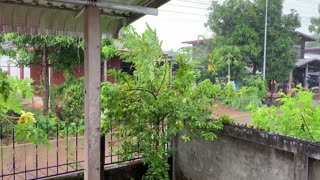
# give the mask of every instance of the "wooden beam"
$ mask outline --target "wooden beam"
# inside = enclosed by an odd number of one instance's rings
[[[100,22],[100,12],[98,7],[92,6],[87,6],[84,11],[84,29],[85,51],[85,127],[84,158],[84,180],[99,180],[101,179],[100,154],[101,145],[100,138],[100,86],[101,82],[100,77],[101,77],[100,72],[101,71],[100,64],[100,41],[101,37]]]
[[[140,6],[129,5],[125,4],[107,1],[108,2],[94,2],[79,0],[52,0],[50,1],[56,2],[72,4],[83,5],[88,5],[93,4],[98,7],[101,8],[111,9],[116,10],[125,11],[142,14],[154,15],[158,15],[158,10],[159,9]]]

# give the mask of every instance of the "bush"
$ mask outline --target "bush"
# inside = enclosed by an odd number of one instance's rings
[[[253,114],[253,125],[258,128],[287,135],[315,141],[320,141],[320,107],[316,105],[312,98],[313,94],[307,91],[297,90],[296,97],[292,97],[288,95],[284,95],[284,97],[279,99],[279,101],[284,104],[278,108],[274,106],[268,107],[264,107],[256,109]]]
[[[229,102],[231,107],[236,109],[244,111],[253,106],[254,107],[260,107],[262,104],[261,98],[259,96],[259,89],[255,87],[248,87],[244,86],[246,87],[242,87],[239,91],[234,94],[232,98],[230,98]]]
[[[45,132],[41,129],[36,126],[36,120],[34,114],[30,112],[26,112],[22,110],[22,104],[21,102],[25,99],[30,99],[33,95],[33,90],[31,86],[32,80],[28,79],[20,80],[18,78],[9,76],[0,70],[0,123],[3,123],[4,125],[2,133],[6,133],[10,132],[14,129],[15,133],[15,137],[17,141],[28,141],[35,144],[46,144],[48,143]],[[7,113],[10,111],[12,113]]]
[[[66,121],[67,124],[73,122],[78,122],[84,119],[84,80],[83,78],[75,79],[72,76],[71,78],[67,78],[67,80],[62,84],[57,86],[53,86],[51,90],[52,94],[52,100],[51,105],[53,113],[62,121]]]
[[[258,88],[258,92],[257,94],[260,98],[264,98],[266,94],[267,90],[266,84],[265,81],[264,82],[260,76],[253,76],[255,77],[250,77],[244,78],[242,82],[240,84],[241,86],[254,87]]]

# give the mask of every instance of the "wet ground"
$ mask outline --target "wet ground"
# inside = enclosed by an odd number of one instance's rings
[[[229,107],[227,107],[223,105],[219,104],[218,107],[217,107],[213,110],[213,114],[215,115],[219,115],[224,114],[228,115],[232,118],[236,120],[236,123],[243,124],[249,124],[251,120],[252,116],[250,112],[241,112]]]

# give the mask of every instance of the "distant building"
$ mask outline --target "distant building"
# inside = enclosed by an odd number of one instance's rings
[[[13,60],[11,59],[7,56],[0,56],[0,68],[2,71],[7,73],[8,75],[20,78],[20,79],[29,78],[30,78],[30,68],[28,67],[20,67],[15,65]]]

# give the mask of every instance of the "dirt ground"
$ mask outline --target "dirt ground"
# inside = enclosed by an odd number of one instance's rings
[[[218,107],[214,108],[213,113],[215,115],[219,115],[226,114],[235,119],[236,121],[236,123],[243,124],[249,124],[251,119],[251,113],[249,112],[241,112],[233,109],[229,107],[224,106],[222,103],[218,103]],[[35,97],[32,99],[28,100],[24,102],[24,105],[32,107],[41,109],[42,107],[42,101],[41,97]]]
[[[250,112],[241,112],[233,109],[229,107],[227,107],[221,104],[219,104],[218,107],[214,108],[213,113],[215,115],[220,115],[224,114],[228,115],[232,118],[236,120],[236,123],[243,124],[249,124],[251,120],[252,116]]]

